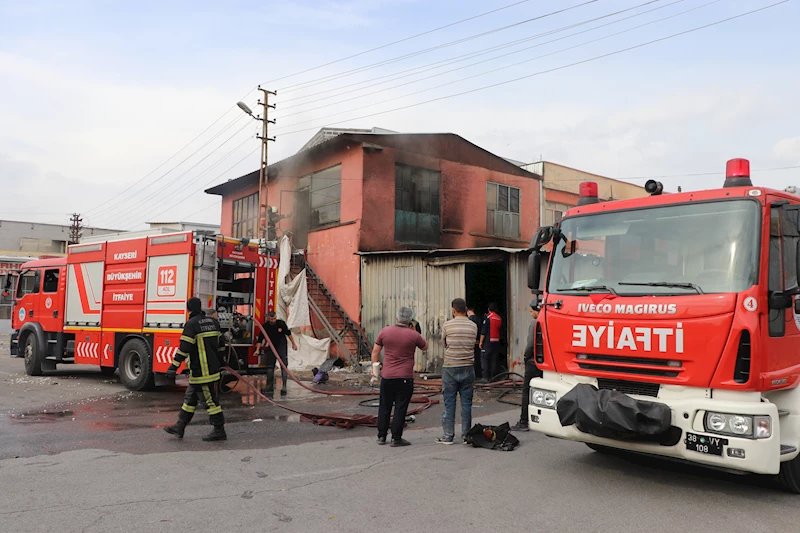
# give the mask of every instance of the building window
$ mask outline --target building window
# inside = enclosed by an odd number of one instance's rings
[[[520,188],[489,182],[487,186],[487,234],[505,238],[520,239]]]
[[[551,226],[560,222],[565,212],[573,206],[553,202],[545,201],[542,219],[542,224],[545,226]]]
[[[310,225],[312,229],[331,224],[340,222],[341,192],[341,165],[337,165],[299,179],[299,185],[305,184],[310,192],[310,210],[311,216]]]
[[[238,199],[233,202],[233,238],[256,238],[258,235],[258,218],[259,216],[258,193],[257,193]]]
[[[422,168],[396,164],[395,212],[395,242],[438,246],[440,241],[440,172]]]

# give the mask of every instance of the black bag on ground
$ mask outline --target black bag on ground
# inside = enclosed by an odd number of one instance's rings
[[[474,447],[478,447],[506,451],[511,451],[519,445],[519,441],[510,431],[510,427],[508,422],[498,426],[487,426],[480,424],[476,424],[470,429],[466,435],[467,440]]]

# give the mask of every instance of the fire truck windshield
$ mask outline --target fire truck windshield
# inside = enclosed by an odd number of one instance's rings
[[[740,292],[752,286],[757,278],[760,204],[751,200],[731,200],[702,203],[691,203],[651,208],[611,212],[564,218],[561,224],[561,238],[555,248],[548,283],[548,292],[588,295],[592,287],[622,296],[647,295],[694,295],[704,293]]]

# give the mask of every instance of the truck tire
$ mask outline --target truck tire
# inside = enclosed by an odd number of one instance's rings
[[[780,471],[777,478],[781,485],[788,491],[796,494],[800,494],[800,456],[790,461],[782,462],[780,465]]]
[[[118,367],[121,382],[130,390],[135,391],[150,389],[154,387],[154,375],[152,371],[151,359],[149,347],[145,341],[138,338],[134,338],[125,343],[120,354]]]
[[[24,360],[25,372],[30,376],[40,376],[43,374],[38,343],[36,335],[32,333],[28,333],[25,337],[22,346],[23,346],[22,353]]]

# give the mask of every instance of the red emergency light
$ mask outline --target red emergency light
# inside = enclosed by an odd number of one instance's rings
[[[750,178],[750,160],[739,158],[728,160],[726,167],[726,179],[723,187],[729,187],[752,186],[752,182]]]
[[[598,192],[598,184],[595,182],[586,181],[581,183],[579,186],[579,198],[577,204],[579,206],[597,203],[599,203]]]

